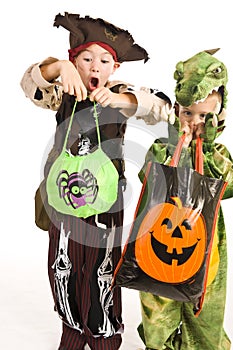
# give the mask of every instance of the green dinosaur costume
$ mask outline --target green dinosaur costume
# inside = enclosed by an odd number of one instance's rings
[[[222,209],[220,208],[211,256],[207,288],[203,308],[198,317],[193,315],[193,305],[189,303],[183,303],[144,292],[140,292],[142,316],[142,322],[137,329],[147,348],[159,350],[165,349],[174,350],[230,350],[230,341],[223,328],[226,291],[227,263],[226,234]],[[176,99],[179,104],[187,106],[206,98],[213,89],[217,89],[221,92],[223,99],[221,113],[217,116],[218,122],[213,126],[213,115],[208,115],[206,119],[203,147],[204,161],[204,172],[206,176],[218,178],[222,177],[228,184],[222,199],[233,197],[233,159],[224,145],[215,142],[215,138],[223,131],[224,125],[227,90],[226,91],[227,71],[223,63],[211,56],[217,51],[213,50],[199,53],[186,61],[177,64],[174,76],[177,82],[175,90]],[[139,174],[140,179],[143,179],[147,163],[151,160],[165,164],[169,164],[179,137],[179,121],[176,116],[175,124],[168,127],[169,135],[168,139],[156,139],[147,153],[144,166]],[[179,165],[193,167],[194,159],[195,139],[190,146],[183,150]]]
[[[174,78],[177,82],[175,90],[176,98],[177,102],[183,106],[189,106],[196,102],[200,101],[204,99],[214,90],[218,91],[220,88],[223,98],[223,107],[226,107],[227,97],[227,93],[226,86],[228,78],[227,75],[227,70],[224,64],[214,57],[212,55],[219,50],[217,49],[211,50],[200,52],[191,58],[183,62],[178,62],[176,66],[176,70],[174,74]]]

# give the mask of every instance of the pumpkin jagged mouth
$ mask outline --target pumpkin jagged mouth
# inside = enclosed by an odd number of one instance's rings
[[[172,265],[172,260],[177,260],[177,266],[184,264],[185,262],[189,260],[189,259],[193,253],[198,243],[197,241],[194,245],[184,248],[182,254],[178,254],[176,250],[176,248],[174,248],[172,253],[168,253],[167,251],[168,247],[162,243],[157,240],[150,231],[151,237],[151,245],[154,252],[159,259],[163,262],[169,265]]]

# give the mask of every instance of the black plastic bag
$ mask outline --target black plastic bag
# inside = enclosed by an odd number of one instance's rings
[[[202,144],[201,139],[197,139],[196,160],[196,170],[186,167],[177,167],[184,138],[183,135],[178,144],[170,166],[154,162],[149,163],[136,210],[135,217],[128,239],[123,251],[121,259],[115,271],[113,286],[125,287],[148,292],[157,295],[184,302],[192,302],[194,306],[194,314],[198,315],[201,310],[204,298],[211,250],[220,202],[227,184],[221,179],[212,178],[202,175],[203,171]]]

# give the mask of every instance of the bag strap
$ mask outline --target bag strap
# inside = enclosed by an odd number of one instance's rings
[[[185,137],[185,133],[184,131],[181,137],[180,137],[175,150],[172,158],[170,164],[170,166],[177,167],[179,162],[181,153],[185,139],[186,135]]]
[[[102,148],[101,145],[100,131],[99,129],[98,112],[97,114],[96,104],[94,100],[94,115],[93,115],[95,119],[96,124],[97,136],[98,141],[98,145],[100,149]]]
[[[196,143],[196,148],[195,159],[195,163],[196,171],[203,175],[204,174],[203,161],[202,143],[203,142],[202,138],[198,137]]]
[[[76,99],[72,110],[72,111],[69,123],[66,134],[64,141],[63,148],[63,152],[66,151],[67,144],[69,135],[71,128],[74,116],[76,108],[76,106],[78,102]],[[96,107],[96,103],[95,101],[93,102],[94,106],[93,107],[94,113],[93,115],[95,120],[97,133],[98,145],[98,146],[101,150],[101,142],[99,126],[98,119],[98,113]]]
[[[195,170],[201,174],[203,175],[204,171],[203,166],[203,159],[202,144],[202,140],[199,136],[196,141],[195,163]],[[170,163],[170,166],[177,167],[179,162],[181,153],[185,139],[186,136],[185,133],[184,131],[178,142],[174,153]]]

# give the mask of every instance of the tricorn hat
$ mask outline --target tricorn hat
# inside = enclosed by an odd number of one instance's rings
[[[106,21],[100,18],[94,19],[88,16],[82,17],[78,14],[72,14],[65,12],[64,16],[60,14],[56,15],[54,23],[56,27],[62,26],[70,32],[70,48],[73,49],[91,42],[96,43],[97,42],[103,43],[110,47],[115,51],[118,62],[144,60],[145,63],[149,59],[147,51],[145,49],[134,43],[134,39],[128,31],[121,29]]]

